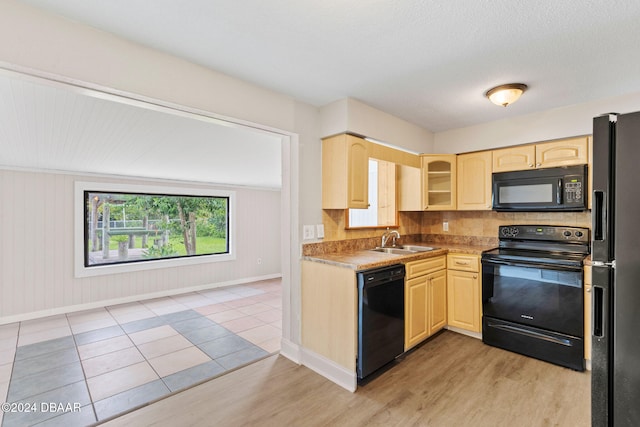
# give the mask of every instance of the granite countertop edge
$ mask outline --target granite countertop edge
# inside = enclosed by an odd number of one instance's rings
[[[456,253],[477,255],[481,255],[484,251],[495,248],[495,246],[477,245],[445,244],[435,244],[428,242],[421,242],[412,244],[435,247],[438,248],[427,252],[419,252],[408,254],[390,254],[377,252],[369,250],[360,250],[352,252],[341,252],[310,256],[303,256],[302,260],[322,263],[359,271],[401,263],[421,260],[445,255],[448,253]]]

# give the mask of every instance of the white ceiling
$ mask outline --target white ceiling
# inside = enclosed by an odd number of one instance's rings
[[[273,188],[281,188],[281,138],[276,135],[191,114],[177,112],[159,107],[84,90],[25,79],[7,72],[0,75],[0,166],[104,174]]]
[[[640,92],[640,29],[640,1],[622,0],[612,2],[576,0],[349,0],[192,0],[188,1],[158,0],[151,1],[133,0],[22,0],[28,3],[92,26],[283,93],[319,107],[348,96],[436,132],[608,97]],[[496,84],[524,82],[531,87],[521,100],[505,109],[489,103],[482,95]]]

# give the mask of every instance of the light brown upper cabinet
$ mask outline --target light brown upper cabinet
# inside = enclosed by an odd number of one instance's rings
[[[535,145],[526,145],[524,146],[511,147],[503,149],[493,150],[493,161],[492,172],[502,172],[528,169],[535,167]]]
[[[452,154],[450,155],[425,155],[421,156],[422,164],[422,174],[423,210],[456,210],[456,182],[457,178],[456,171],[456,155]]]
[[[345,209],[352,208],[365,210],[368,206],[368,180],[369,144],[366,140],[350,135],[343,134],[323,139],[322,148],[322,209]]]
[[[422,173],[421,168],[402,165],[397,165],[397,172],[398,206],[398,211],[421,211],[425,209],[422,202]]]
[[[492,151],[484,151],[480,152],[457,155],[457,210],[491,210],[492,180]]]
[[[377,193],[377,225],[386,225],[391,226],[397,224],[397,189],[396,164],[386,161],[378,160]]]
[[[588,137],[580,137],[554,141],[532,145],[527,145],[495,150],[493,152],[493,172],[502,172],[535,168],[543,168],[559,166],[564,166],[584,164],[588,163]]]

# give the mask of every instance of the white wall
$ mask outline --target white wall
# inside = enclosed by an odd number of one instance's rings
[[[280,244],[280,191],[232,188],[236,193],[236,260],[84,278],[74,278],[74,181],[82,181],[158,185],[158,183],[135,179],[122,179],[65,174],[4,170],[0,170],[0,193],[2,201],[0,205],[0,284],[0,324],[13,320],[72,310],[75,306],[100,305],[106,302],[133,298],[138,296],[162,293],[177,293],[180,289],[228,283],[240,283],[256,278],[277,276],[281,273]],[[210,189],[214,186],[161,182],[163,186]]]
[[[321,182],[322,178],[321,169],[321,146],[319,120],[319,113],[318,109],[304,104],[298,103],[296,107],[296,125],[295,130],[300,136],[299,149],[300,167],[301,167],[299,183],[300,187],[299,206],[300,218],[304,220],[300,225],[300,232],[302,232],[302,225],[307,224],[311,225],[322,223],[321,199]]]
[[[114,93],[134,94],[142,99],[159,100],[163,105],[172,104],[205,111],[222,118],[227,117],[276,130],[295,132],[297,111],[313,108],[295,102],[289,97],[133,43],[71,21],[53,16],[13,0],[1,0],[0,5],[0,38],[9,42],[0,44],[0,65],[15,71],[24,71]],[[280,255],[280,237],[270,237],[269,247],[255,247],[256,239],[260,240],[261,230],[252,230],[239,238],[251,240],[251,245],[245,245],[248,260],[238,260],[237,268],[228,265],[183,267],[155,272],[143,272],[127,275],[116,275],[77,281],[71,277],[73,262],[71,249],[72,233],[65,237],[58,233],[56,245],[66,245],[52,264],[51,257],[45,257],[43,268],[26,269],[26,250],[11,230],[4,229],[1,247],[2,271],[0,317],[23,313],[33,313],[39,310],[70,309],[79,304],[155,292],[159,289],[169,291],[174,287],[191,286],[237,279],[272,273],[270,257]],[[65,190],[73,188],[71,176],[62,175],[36,175],[9,184],[4,179],[2,194],[19,194],[25,187],[30,191],[40,186],[55,185],[66,188],[57,194],[65,194],[55,202],[64,204],[65,216],[71,212],[73,201]],[[36,199],[29,198],[2,211],[2,215],[20,219],[20,212],[43,212]],[[264,196],[243,198],[238,193],[238,208],[246,207],[253,211],[263,212],[260,202],[270,204],[273,200],[265,201]],[[280,216],[263,216],[271,223],[252,222],[263,225],[264,230],[280,230]],[[290,277],[292,293],[298,293],[299,276]],[[261,270],[255,271],[258,250],[264,252]],[[312,144],[317,135],[305,135],[304,140]],[[0,141],[7,150],[15,141]],[[297,241],[297,234],[285,233],[293,242]],[[280,197],[269,191],[269,197]],[[10,181],[16,180],[12,172]],[[295,311],[296,301],[291,301]]]
[[[0,62],[16,65],[94,84],[194,108],[287,130],[292,130],[294,119],[294,102],[290,97],[259,87],[146,47],[118,38],[108,33],[48,14],[30,6],[13,0],[1,0],[0,5],[0,40]]]
[[[377,140],[416,153],[432,153],[434,137],[433,133],[425,129],[351,98],[346,98],[334,102],[321,108],[321,132],[322,138],[346,132],[350,132]]]
[[[604,99],[550,110],[518,117],[437,133],[434,137],[434,151],[440,153],[461,153],[562,138],[583,135],[590,135],[592,131],[592,118],[608,112],[626,113],[640,110],[640,93],[617,97]],[[524,97],[520,102],[527,102]]]

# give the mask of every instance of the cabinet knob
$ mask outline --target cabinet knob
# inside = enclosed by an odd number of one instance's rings
[[[588,293],[591,293],[591,288],[590,287],[586,289],[587,294]]]
[[[528,167],[533,168],[534,166],[531,162],[530,164],[529,162]]]
[[[537,163],[536,166],[537,167],[539,167],[543,165],[541,163]]]
[[[477,275],[475,275],[474,274],[473,279],[477,279]]]

